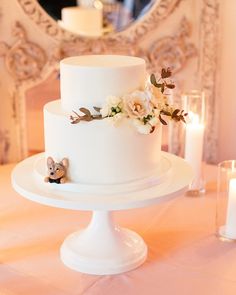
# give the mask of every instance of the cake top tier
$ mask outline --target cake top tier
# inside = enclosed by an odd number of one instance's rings
[[[137,57],[116,55],[90,55],[88,56],[81,56],[71,57],[64,59],[60,62],[61,82],[61,95],[62,107],[66,112],[77,111],[81,106],[91,108],[94,106],[101,107],[105,103],[107,96],[121,96],[129,93],[135,90],[142,89],[144,86],[146,76],[145,65],[145,61],[142,59]]]
[[[69,57],[62,60],[61,59],[61,64],[83,67],[108,68],[132,67],[133,66],[145,65],[145,63],[144,59],[137,57],[130,56],[114,55],[87,55],[83,56],[79,56]]]

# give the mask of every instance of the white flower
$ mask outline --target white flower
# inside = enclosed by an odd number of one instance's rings
[[[100,112],[103,118],[110,116],[109,115],[110,109],[108,105],[104,105],[101,109]]]
[[[158,117],[152,117],[148,122],[151,126],[155,127],[159,122],[160,121],[156,118]]]
[[[152,111],[149,98],[148,93],[144,91],[140,91],[139,90],[135,91],[130,94],[123,96],[123,102],[124,110],[130,118],[142,118],[148,115]]]
[[[138,132],[142,134],[150,134],[153,128],[150,124],[144,124],[141,120],[137,119],[133,119],[132,121],[134,126],[135,126]]]
[[[116,126],[117,126],[124,117],[124,114],[122,113],[117,113],[116,115],[108,117],[106,119],[111,125]]]
[[[106,99],[106,104],[101,108],[100,112],[103,118],[113,116],[122,111],[122,102],[121,98],[114,96],[108,96]]]

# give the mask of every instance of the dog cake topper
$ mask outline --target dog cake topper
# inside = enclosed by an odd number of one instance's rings
[[[48,176],[44,178],[45,182],[61,184],[66,182],[67,178],[66,174],[67,174],[68,163],[68,159],[64,158],[58,163],[54,161],[52,157],[47,157]]]

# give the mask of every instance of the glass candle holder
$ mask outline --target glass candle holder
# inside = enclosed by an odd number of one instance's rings
[[[217,190],[217,196],[216,217],[216,222],[217,234],[223,239],[232,240],[236,240],[236,160],[227,160],[229,161],[224,161],[218,164]]]
[[[184,157],[187,162],[191,165],[194,173],[194,178],[192,182],[189,187],[187,194],[196,196],[201,194],[205,192],[205,184],[203,179],[202,168],[203,144],[204,140],[205,118],[205,97],[204,92],[193,90],[189,92],[182,95],[183,108],[188,114],[186,121],[185,132],[185,138]]]

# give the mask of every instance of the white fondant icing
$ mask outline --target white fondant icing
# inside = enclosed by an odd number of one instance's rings
[[[104,104],[106,97],[110,95],[117,96],[121,96],[129,93],[135,90],[143,88],[144,86],[146,76],[145,67],[145,62],[143,59],[136,57],[113,55],[93,55],[89,56],[83,56],[71,57],[64,59],[60,62],[60,75],[61,79],[60,83],[61,87],[61,95],[62,109],[69,113],[73,110],[77,112],[80,107],[85,107],[91,109],[95,106],[100,107]]]
[[[74,182],[80,182],[86,184],[119,184],[142,179],[147,178],[155,174],[160,160],[161,138],[161,126],[155,130],[152,134],[146,135],[138,133],[128,119],[123,119],[117,127],[110,125],[106,119],[87,122],[81,122],[75,125],[71,124],[68,115],[62,111],[60,100],[47,103],[44,108],[45,151],[47,156],[52,156],[57,162],[65,157],[69,159],[68,177]]]

